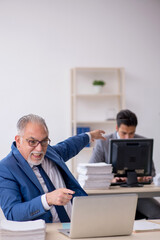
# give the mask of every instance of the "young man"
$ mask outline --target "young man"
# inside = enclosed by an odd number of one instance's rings
[[[53,222],[66,222],[70,221],[71,211],[71,201],[73,196],[82,196],[87,195],[83,189],[80,186],[67,167],[65,162],[77,154],[88,144],[90,140],[99,139],[105,139],[102,135],[105,131],[97,130],[75,136],[61,142],[54,146],[50,146],[49,132],[44,119],[36,115],[30,114],[19,119],[17,126],[18,133],[15,137],[15,142],[13,142],[11,152],[0,163],[0,204],[5,216],[8,220],[19,221],[26,221],[39,219],[43,219],[46,223]]]
[[[117,114],[116,121],[117,122],[116,127],[116,132],[113,133],[109,135],[106,135],[106,140],[97,140],[91,157],[90,162],[104,162],[108,163],[109,141],[109,139],[120,139],[139,138],[143,138],[143,137],[135,133],[138,122],[136,115],[131,111],[127,109],[126,110],[122,110]],[[155,199],[151,198],[141,198],[138,200],[137,211],[137,218],[146,217],[144,218],[153,219],[160,219],[160,204]],[[155,169],[153,161],[152,164],[152,176],[142,177],[138,177],[138,182],[152,180],[152,177],[156,176],[155,175]],[[114,182],[119,181],[125,181],[125,178],[116,178],[113,180]]]

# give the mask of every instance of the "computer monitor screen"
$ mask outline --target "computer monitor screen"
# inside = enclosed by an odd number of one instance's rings
[[[153,143],[153,139],[141,138],[135,138],[133,139],[110,139],[109,146],[109,163],[111,163],[113,167],[113,173],[115,173],[115,176],[120,177],[127,177],[127,185],[125,186],[140,186],[137,182],[137,177],[150,176],[151,176],[152,170],[152,163]]]

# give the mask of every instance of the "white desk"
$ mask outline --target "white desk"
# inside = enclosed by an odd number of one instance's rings
[[[156,197],[160,197],[160,187],[153,185],[155,184],[151,184],[149,185],[145,185],[142,187],[135,187],[129,188],[117,186],[110,186],[110,188],[109,189],[93,190],[84,190],[86,191],[88,195],[109,194],[124,194],[133,193],[137,193],[139,198],[145,198]]]
[[[90,238],[76,239],[79,240],[159,240],[160,238],[160,231],[152,231],[150,232],[146,232],[132,233],[132,235],[128,236],[109,237],[97,238]],[[62,227],[61,223],[52,223],[50,224],[45,224],[47,225],[46,232],[46,240],[68,240],[71,239],[58,232],[57,228],[62,228]],[[154,221],[157,222],[160,224],[160,220],[158,221]]]

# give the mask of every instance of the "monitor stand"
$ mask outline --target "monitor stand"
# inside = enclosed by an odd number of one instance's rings
[[[119,185],[122,187],[143,187],[143,184],[139,184],[137,180],[137,173],[134,171],[128,171],[127,174],[127,178],[126,183]]]

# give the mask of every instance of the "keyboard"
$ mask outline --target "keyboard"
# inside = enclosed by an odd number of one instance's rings
[[[119,186],[123,184],[126,184],[126,182],[114,182],[110,184],[112,185],[110,186]],[[152,180],[148,180],[150,181],[140,182],[139,183],[139,184],[146,185],[148,185],[152,183]]]

